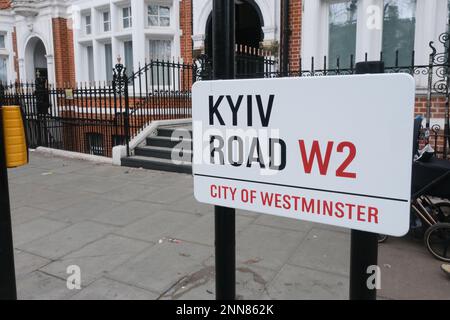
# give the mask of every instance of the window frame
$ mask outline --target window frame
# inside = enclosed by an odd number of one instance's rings
[[[0,50],[4,50],[6,49],[7,35],[6,33],[0,32],[0,39],[4,39],[1,41],[0,42]],[[4,45],[1,45],[2,44]]]
[[[327,69],[329,69],[331,59],[330,54],[330,9],[331,9],[330,5],[338,3],[350,2],[352,0],[323,0],[325,4],[322,9],[322,15],[325,16],[326,23],[325,25],[323,39],[323,43],[325,54],[327,58]],[[356,59],[358,48],[358,30],[359,26],[358,22],[359,18],[359,7],[361,3],[361,0],[357,0],[356,19],[356,25],[355,40],[354,38],[355,44],[355,51],[353,54],[353,61],[357,60]],[[345,63],[350,62],[347,60],[351,57],[349,56],[345,57],[340,57],[340,67],[342,70],[342,62],[345,61]]]
[[[111,32],[111,14],[110,10],[104,10],[106,11],[102,11],[102,18],[103,24],[102,22],[103,28],[103,32]],[[105,14],[109,15],[107,20],[105,20]],[[107,25],[107,29],[106,27]]]
[[[170,28],[172,25],[172,6],[168,5],[158,4],[147,4],[147,26],[149,27],[153,27]],[[170,9],[168,15],[161,15],[161,9],[162,7]],[[167,26],[161,24],[161,18],[165,18],[169,19],[169,23]],[[153,17],[157,19],[158,23],[157,25],[154,25],[150,23],[150,18]],[[157,14],[151,14],[150,11],[150,7],[156,7],[157,9]]]
[[[133,24],[132,17],[132,9],[131,4],[128,6],[122,7],[122,11],[121,9],[122,15],[122,28],[124,29],[128,29],[132,28]],[[125,16],[125,10],[129,11],[127,16]],[[127,20],[128,26],[125,26],[126,22]]]
[[[154,38],[147,38],[147,49],[148,61],[157,60],[165,62],[169,62],[172,55],[174,43],[174,38],[160,38],[156,37]],[[162,80],[161,77],[158,77],[159,72],[159,68],[164,68],[161,66],[156,66],[157,73],[150,71],[152,76],[161,81],[154,81],[150,75],[150,79],[149,83],[151,88],[153,86],[154,90],[166,89],[174,87],[176,79],[172,79],[171,73],[169,75],[170,79],[165,79],[165,83],[161,83]],[[167,57],[158,57],[154,58],[150,55],[151,47],[151,41],[168,42],[169,44],[169,52]]]
[[[2,83],[6,84],[8,81],[8,69],[9,57],[6,55],[0,55],[0,65],[4,63],[5,77],[3,80],[0,77],[0,83]]]
[[[86,35],[92,35],[93,32],[92,27],[92,16],[91,14],[87,14],[85,15],[84,16],[84,31]],[[89,24],[88,21],[88,17],[89,19]]]

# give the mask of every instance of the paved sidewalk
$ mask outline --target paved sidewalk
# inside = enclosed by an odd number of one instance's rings
[[[212,207],[196,203],[193,197],[192,176],[116,167],[60,158],[31,153],[31,165],[9,171],[17,274],[18,294],[20,299],[214,299],[214,260]],[[349,234],[346,230],[247,212],[237,211],[237,292],[242,299],[348,299]],[[407,238],[399,239],[391,238],[379,248],[382,288],[378,295],[384,299],[450,299],[450,281],[440,270],[440,263],[427,252],[421,241]],[[69,290],[66,285],[67,267],[75,264],[81,268],[82,290]]]

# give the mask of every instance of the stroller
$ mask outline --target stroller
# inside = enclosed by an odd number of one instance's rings
[[[423,235],[425,244],[429,252],[435,257],[443,261],[450,262],[450,161],[436,158],[431,154],[413,162],[412,174],[411,209],[411,231]],[[422,118],[418,116],[415,120],[414,131],[415,129],[413,158],[418,154]],[[386,240],[381,235],[380,240]]]

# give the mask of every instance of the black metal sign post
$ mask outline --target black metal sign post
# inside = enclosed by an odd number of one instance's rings
[[[378,262],[378,235],[373,233],[354,230],[351,230],[350,282],[350,300],[376,300],[376,288],[372,288],[368,286],[368,279],[371,274],[368,274],[368,266],[376,266]],[[372,62],[362,62],[356,64],[356,74],[379,73],[384,73],[384,63],[379,61]]]
[[[235,237],[235,209],[215,206],[215,251],[216,285],[216,300],[235,300],[235,286],[236,260],[235,256],[236,252]],[[220,79],[235,79],[235,2],[228,0],[214,0],[212,17],[213,29],[213,78],[217,80]]]
[[[1,115],[2,108],[0,105],[0,300],[17,300],[15,275],[13,242],[12,235],[12,229],[8,181],[5,150],[2,113]]]

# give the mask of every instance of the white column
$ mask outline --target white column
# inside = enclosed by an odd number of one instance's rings
[[[173,0],[172,4],[171,23],[171,27],[175,30],[173,42],[172,55],[176,62],[180,57],[181,59],[181,49],[180,38],[182,34],[182,32],[180,24],[180,6],[179,4],[180,0]]]
[[[304,5],[302,32],[302,68],[308,71],[311,67],[311,58],[314,57],[316,68],[320,66],[324,55],[326,54],[324,40],[325,42],[326,35],[327,19],[323,19],[323,14],[325,5],[324,5],[322,0],[305,0],[303,5]]]
[[[144,1],[131,1],[133,21],[132,35],[133,47],[133,54],[134,70],[137,71],[139,67],[139,64],[144,67],[146,55],[146,38],[144,30],[146,25],[145,20],[147,16],[147,9]]]
[[[356,62],[364,61],[366,52],[368,55],[368,60],[379,60],[382,46],[382,30],[384,14],[383,13],[383,0],[360,0],[358,4],[357,30],[356,51]]]

